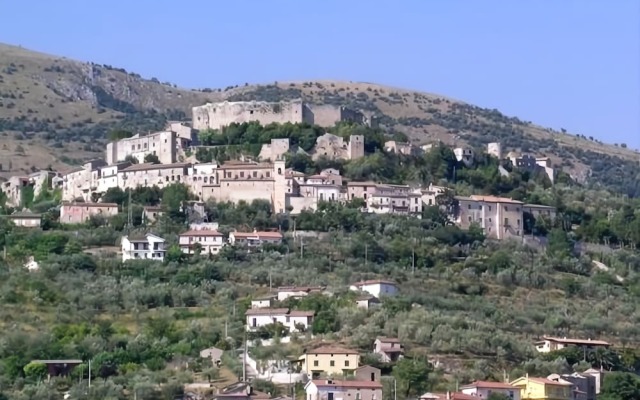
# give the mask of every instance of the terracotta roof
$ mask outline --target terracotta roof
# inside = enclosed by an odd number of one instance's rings
[[[273,168],[273,165],[269,163],[253,163],[233,162],[226,162],[218,168],[225,170],[226,169],[249,169],[253,168],[258,169],[269,169]]]
[[[248,309],[244,314],[248,316],[253,315],[285,315],[289,313],[289,310],[286,308],[270,309],[272,308],[257,308],[253,309]]]
[[[463,390],[465,388],[478,388],[499,389],[514,389],[514,387],[508,383],[501,382],[481,381],[475,381],[470,384],[462,386]]]
[[[355,350],[336,346],[326,345],[328,346],[322,346],[306,352],[306,354],[359,354],[359,352]]]
[[[583,339],[560,338],[548,336],[543,336],[543,340],[547,341],[546,340],[560,343],[569,344],[585,345],[608,346],[611,344],[607,342],[599,340]]]
[[[333,387],[354,388],[360,388],[373,389],[382,388],[382,384],[379,382],[369,381],[341,380],[312,380],[312,383],[317,386],[329,386]]]
[[[252,237],[265,238],[281,238],[284,236],[279,232],[260,231],[262,232],[232,232],[233,236],[239,238],[248,238]]]
[[[190,230],[180,234],[179,236],[189,236],[206,237],[215,236],[219,237],[223,236],[223,234],[217,231],[213,230]]]
[[[493,196],[473,195],[469,197],[473,200],[485,202],[496,203],[503,203],[520,204],[524,204],[524,203],[510,198],[506,198]]]
[[[396,283],[392,281],[379,279],[374,279],[376,280],[370,280],[362,281],[352,284],[355,286],[373,285],[376,284],[388,284],[396,286],[398,285]]]
[[[70,203],[63,203],[62,206],[65,207],[72,207],[76,206],[83,207],[97,207],[101,208],[106,207],[118,207],[118,204],[114,203],[89,203],[74,202]]]

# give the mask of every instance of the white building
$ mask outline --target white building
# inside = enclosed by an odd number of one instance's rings
[[[3,216],[7,219],[11,221],[14,225],[22,227],[33,228],[39,228],[41,225],[41,214],[36,214],[29,211],[24,211],[20,212],[16,212],[10,215]]]
[[[382,400],[382,383],[375,381],[337,380],[331,379],[321,380],[316,379],[308,381],[305,386],[306,396],[306,400]]]
[[[253,232],[231,232],[229,235],[229,243],[232,245],[241,245],[249,247],[259,247],[266,243],[273,244],[278,244],[282,243],[283,235],[279,232],[263,232],[255,231]]]
[[[472,383],[461,387],[461,392],[467,395],[478,397],[480,399],[487,399],[492,393],[496,393],[504,395],[508,398],[514,400],[520,400],[520,389],[511,385],[508,383],[481,381],[476,381]]]
[[[325,289],[325,287],[316,286],[308,287],[284,286],[277,289],[277,301],[283,301],[289,298],[301,298],[306,296],[312,293],[322,293]]]
[[[246,327],[247,331],[254,331],[261,327],[276,323],[280,323],[286,327],[291,332],[304,332],[313,324],[314,311],[307,311],[291,310],[284,308],[277,309],[267,308],[253,308],[246,311]]]
[[[188,254],[195,254],[197,246],[200,248],[200,254],[218,254],[225,244],[223,234],[215,230],[190,230],[179,235],[179,246],[183,253]]]
[[[263,308],[270,308],[274,305],[276,297],[276,296],[272,294],[252,299],[251,303],[251,307],[252,309]]]
[[[122,249],[122,258],[123,262],[133,259],[148,259],[152,260],[163,261],[166,252],[164,239],[151,233],[148,233],[144,235],[132,235],[124,236],[121,243]]]
[[[350,289],[356,291],[360,291],[368,293],[374,296],[379,298],[382,296],[395,296],[399,291],[399,290],[395,282],[384,280],[368,280],[366,281],[362,281],[351,285]]]

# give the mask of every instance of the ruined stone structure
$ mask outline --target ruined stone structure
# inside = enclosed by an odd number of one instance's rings
[[[487,148],[487,153],[490,155],[495,157],[499,159],[502,159],[502,152],[501,143],[497,142],[491,142],[493,143],[488,143]]]
[[[282,158],[286,154],[292,152],[305,152],[296,146],[292,147],[288,138],[279,138],[275,139],[271,139],[271,144],[263,144],[258,158],[262,161],[267,161],[269,160],[274,161]]]
[[[316,160],[322,157],[326,157],[330,159],[341,159],[352,160],[364,157],[364,136],[360,135],[351,135],[347,143],[342,137],[327,133],[317,138],[315,147],[312,152],[312,159]]]
[[[256,121],[263,125],[274,123],[305,123],[328,127],[334,126],[338,122],[350,122],[375,127],[378,121],[371,115],[366,115],[359,111],[353,110],[343,106],[325,105],[311,105],[298,99],[287,102],[261,102],[257,101],[241,102],[230,102],[210,103],[192,108],[192,116],[193,128],[200,130],[205,129],[219,129],[232,123],[240,123]]]

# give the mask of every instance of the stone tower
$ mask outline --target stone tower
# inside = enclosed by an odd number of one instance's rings
[[[285,175],[285,171],[286,167],[284,158],[280,157],[280,158],[273,162],[274,189],[273,194],[273,204],[275,213],[285,213],[287,204],[286,203],[287,183]]]
[[[348,148],[348,159],[352,160],[364,157],[364,135],[351,135],[349,139]]]

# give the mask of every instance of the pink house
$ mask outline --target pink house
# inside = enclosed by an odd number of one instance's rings
[[[118,214],[118,205],[115,203],[65,203],[61,206],[60,213],[60,223],[67,224],[74,224],[83,223],[89,220],[90,217],[94,215],[103,216],[104,218],[108,218]]]

